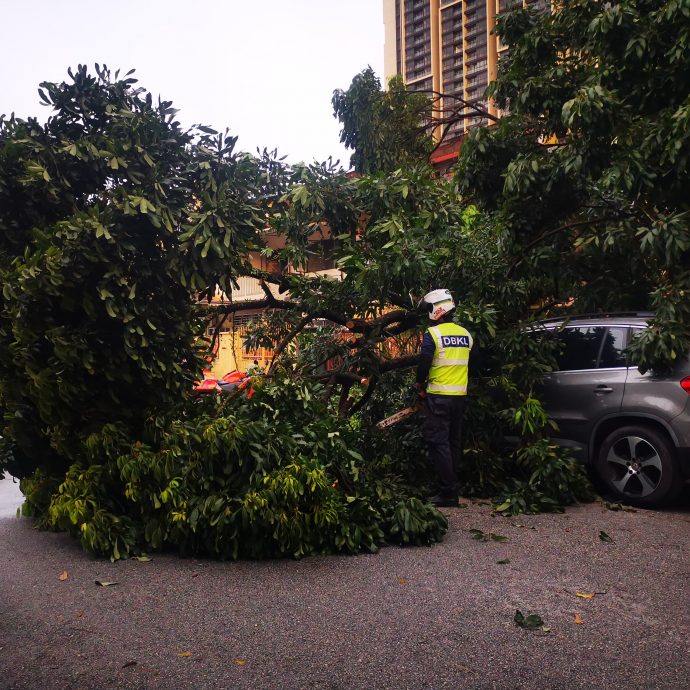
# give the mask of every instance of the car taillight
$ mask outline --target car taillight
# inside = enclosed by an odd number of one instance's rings
[[[689,394],[690,394],[690,376],[688,376],[683,379],[680,382],[681,387]]]

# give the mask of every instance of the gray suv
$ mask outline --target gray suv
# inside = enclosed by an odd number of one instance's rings
[[[650,372],[643,374],[627,359],[625,349],[635,335],[645,329],[652,315],[647,313],[585,316],[555,319],[541,322],[539,331],[559,340],[558,369],[545,376],[542,393],[547,413],[558,425],[556,443],[572,448],[587,465],[590,473],[605,490],[624,502],[645,507],[659,507],[675,498],[690,475],[690,360],[687,356],[670,375],[658,376]]]

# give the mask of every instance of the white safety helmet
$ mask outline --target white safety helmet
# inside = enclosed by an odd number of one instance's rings
[[[456,305],[450,292],[448,289],[437,289],[426,294],[418,304],[418,308],[425,306],[428,310],[430,320],[437,321],[454,309]]]

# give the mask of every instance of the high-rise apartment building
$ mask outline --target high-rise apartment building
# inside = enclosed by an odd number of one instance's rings
[[[488,118],[465,107],[458,99],[477,106],[494,117],[500,115],[492,102],[486,102],[483,94],[490,81],[496,78],[498,62],[506,49],[493,33],[496,15],[517,4],[535,4],[548,9],[550,0],[384,0],[385,46],[385,64],[386,80],[399,73],[409,88],[439,98],[439,118],[459,108],[466,117],[457,121],[444,132],[446,140],[461,137],[470,127],[487,124]]]

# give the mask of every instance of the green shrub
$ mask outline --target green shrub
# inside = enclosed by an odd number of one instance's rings
[[[170,421],[151,420],[145,438],[128,446],[125,434],[110,424],[89,438],[83,447],[84,463],[73,465],[46,507],[46,479],[38,476],[22,484],[33,514],[40,514],[43,526],[67,530],[80,540],[85,550],[117,559],[151,550],[174,549],[186,555],[200,555],[223,559],[280,557],[345,552],[376,551],[383,543],[431,544],[440,540],[448,527],[445,519],[435,508],[410,495],[413,491],[392,469],[389,456],[366,461],[356,441],[356,433],[347,422],[331,415],[323,401],[323,387],[291,378],[284,372],[255,386],[252,396],[223,397],[189,404],[181,418]]]

